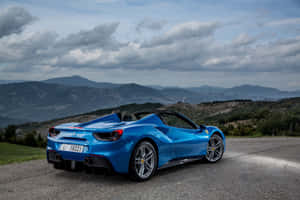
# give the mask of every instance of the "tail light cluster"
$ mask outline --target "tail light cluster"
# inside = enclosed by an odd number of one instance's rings
[[[123,130],[121,129],[119,130],[115,130],[111,132],[94,132],[93,135],[97,140],[104,141],[114,141],[119,140],[123,133]]]
[[[61,132],[53,127],[52,127],[48,129],[50,130],[48,132],[50,137],[55,137]]]

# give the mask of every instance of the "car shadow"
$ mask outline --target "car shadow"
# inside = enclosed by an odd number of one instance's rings
[[[90,172],[88,173],[84,171],[72,171],[60,170],[59,173],[56,173],[57,178],[71,179],[76,180],[80,179],[81,182],[93,182],[98,183],[96,182],[115,184],[126,183],[131,184],[129,183],[134,183],[129,178],[122,174],[112,173],[109,174],[104,170],[99,169],[91,173]]]
[[[211,164],[209,163],[208,163],[204,160],[201,159],[201,160],[194,161],[179,165],[178,165],[171,167],[158,170],[157,173],[158,176],[163,176],[168,175],[174,173],[181,173],[178,171],[190,170],[195,168],[199,168],[200,166],[209,165]]]
[[[131,185],[138,184],[138,182],[133,181],[127,176],[129,175],[115,173],[115,172],[111,173],[107,173],[106,169],[99,169],[92,172],[78,171],[71,171],[59,170],[59,173],[54,174],[58,178],[70,179],[75,180],[80,180],[81,182],[85,182],[104,183],[114,185],[126,184]],[[203,160],[199,160],[180,165],[158,170],[155,175],[149,180],[144,183],[153,181],[160,182],[166,177],[171,176],[177,173],[178,176],[181,177],[188,171],[195,170],[201,170],[209,168],[217,165],[219,166],[226,163],[226,160],[221,160],[217,162],[219,163],[214,164],[208,163]]]

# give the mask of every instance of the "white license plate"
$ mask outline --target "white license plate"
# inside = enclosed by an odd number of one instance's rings
[[[75,152],[79,152],[79,153],[83,152],[84,146],[80,145],[66,144],[61,144],[60,146],[60,150],[63,151]]]

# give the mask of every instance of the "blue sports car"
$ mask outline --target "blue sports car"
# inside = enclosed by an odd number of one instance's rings
[[[225,137],[221,130],[216,127],[210,126],[198,125],[180,113],[162,110],[158,110],[151,112],[142,112],[130,114],[126,113],[115,113],[84,123],[69,123],[56,126],[49,129],[47,149],[47,158],[48,162],[54,164],[55,168],[74,170],[80,168],[107,168],[119,173],[128,174],[135,180],[140,181],[147,180],[153,176],[158,169],[160,169],[204,158],[207,162],[214,163],[221,159],[225,150]]]

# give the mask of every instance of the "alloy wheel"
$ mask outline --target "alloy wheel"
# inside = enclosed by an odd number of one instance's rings
[[[219,135],[212,135],[208,143],[207,149],[206,158],[209,162],[215,162],[221,159],[224,151],[224,147],[223,140]]]
[[[152,173],[154,169],[155,165],[155,152],[153,146],[148,143],[142,143],[138,148],[135,155],[135,159],[134,162],[136,173],[139,177],[143,179],[147,179]]]

